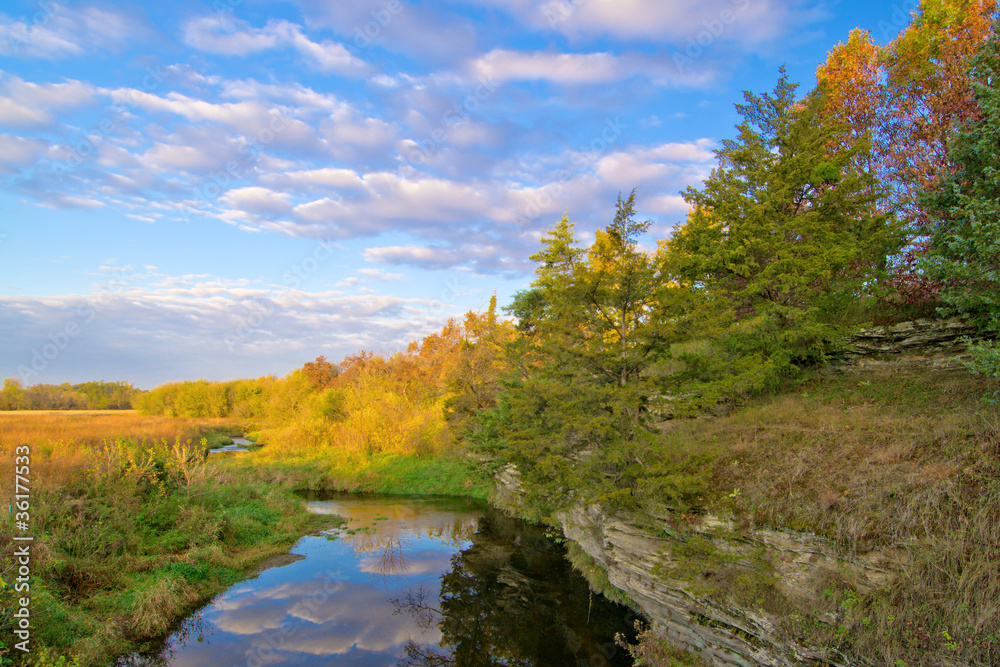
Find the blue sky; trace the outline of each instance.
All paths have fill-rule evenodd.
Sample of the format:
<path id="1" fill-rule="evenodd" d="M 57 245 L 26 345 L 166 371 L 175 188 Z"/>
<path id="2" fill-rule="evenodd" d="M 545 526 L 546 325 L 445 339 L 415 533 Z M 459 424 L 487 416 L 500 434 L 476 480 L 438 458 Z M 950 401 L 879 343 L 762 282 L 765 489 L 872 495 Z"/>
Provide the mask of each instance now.
<path id="1" fill-rule="evenodd" d="M 540 235 L 567 211 L 584 237 L 611 220 L 616 194 L 637 187 L 640 214 L 655 221 L 648 243 L 668 235 L 687 210 L 678 192 L 708 176 L 719 140 L 731 136 L 742 89 L 770 90 L 783 63 L 805 90 L 813 86 L 815 66 L 857 25 L 885 44 L 906 25 L 913 2 L 782 0 L 456 0 L 436 2 L 385 0 L 266 2 L 235 0 L 166 3 L 7 1 L 0 5 L 0 377 L 20 376 L 26 383 L 128 379 L 144 389 L 170 380 L 282 375 L 321 354 L 335 361 L 361 348 L 389 354 L 496 294 L 501 304 L 529 281 Z"/>

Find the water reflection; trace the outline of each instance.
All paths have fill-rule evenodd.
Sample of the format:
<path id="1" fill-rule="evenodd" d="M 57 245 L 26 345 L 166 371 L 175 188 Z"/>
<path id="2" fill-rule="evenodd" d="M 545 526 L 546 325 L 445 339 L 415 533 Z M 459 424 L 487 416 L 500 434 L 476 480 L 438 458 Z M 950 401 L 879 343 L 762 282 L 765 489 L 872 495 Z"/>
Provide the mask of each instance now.
<path id="1" fill-rule="evenodd" d="M 513 519 L 495 511 L 485 511 L 471 546 L 452 556 L 449 570 L 442 576 L 440 592 L 436 597 L 421 587 L 408 589 L 405 596 L 392 601 L 398 612 L 407 612 L 419 627 L 438 627 L 443 637 L 436 648 L 413 639 L 405 645 L 406 658 L 398 665 L 426 667 L 444 665 L 459 667 L 499 666 L 538 667 L 553 665 L 628 665 L 632 664 L 613 643 L 614 634 L 632 626 L 631 614 L 625 609 L 591 593 L 585 581 L 569 567 L 562 548 L 546 538 L 542 529 Z"/>
<path id="2" fill-rule="evenodd" d="M 613 633 L 632 626 L 623 609 L 590 594 L 585 582 L 571 570 L 561 548 L 546 538 L 542 530 L 467 501 L 341 497 L 309 504 L 313 511 L 350 517 L 348 525 L 334 536 L 307 536 L 292 551 L 305 559 L 263 572 L 255 579 L 238 584 L 212 602 L 172 635 L 158 656 L 128 658 L 119 665 L 446 665 L 467 667 L 497 665 L 529 666 L 630 664 L 614 650 Z"/>

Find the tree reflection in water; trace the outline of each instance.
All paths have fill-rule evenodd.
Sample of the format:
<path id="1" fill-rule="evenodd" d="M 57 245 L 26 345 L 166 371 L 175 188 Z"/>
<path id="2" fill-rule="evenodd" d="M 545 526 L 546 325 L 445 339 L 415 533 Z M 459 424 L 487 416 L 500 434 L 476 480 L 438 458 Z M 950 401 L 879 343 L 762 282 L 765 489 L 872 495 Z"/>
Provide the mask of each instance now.
<path id="1" fill-rule="evenodd" d="M 374 575 L 387 578 L 396 575 L 406 575 L 410 573 L 410 569 L 406 561 L 403 548 L 403 541 L 397 537 L 388 537 L 382 546 L 382 550 L 377 560 L 372 567 L 371 571 Z"/>
<path id="2" fill-rule="evenodd" d="M 421 628 L 437 624 L 443 636 L 437 649 L 408 640 L 400 667 L 489 667 L 493 666 L 520 667 L 631 665 L 628 656 L 613 643 L 615 632 L 633 633 L 634 612 L 591 593 L 583 578 L 572 570 L 562 548 L 544 535 L 544 529 L 507 517 L 498 511 L 486 511 L 469 547 L 451 557 L 451 570 L 441 577 L 440 600 L 431 600 L 423 587 L 409 590 L 402 599 L 392 600 L 396 613 L 409 613 Z"/>

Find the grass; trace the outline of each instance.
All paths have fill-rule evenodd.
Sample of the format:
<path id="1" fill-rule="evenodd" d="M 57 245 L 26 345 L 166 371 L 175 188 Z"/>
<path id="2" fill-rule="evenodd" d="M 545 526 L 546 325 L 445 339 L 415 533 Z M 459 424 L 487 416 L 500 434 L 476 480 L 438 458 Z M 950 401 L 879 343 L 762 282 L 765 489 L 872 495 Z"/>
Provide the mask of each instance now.
<path id="1" fill-rule="evenodd" d="M 765 528 L 806 531 L 830 538 L 846 556 L 878 550 L 899 554 L 898 576 L 872 589 L 855 589 L 849 572 L 831 573 L 830 581 L 817 581 L 816 608 L 798 608 L 796 602 L 775 597 L 773 576 L 765 562 L 733 565 L 724 551 L 693 538 L 680 546 L 677 556 L 707 594 L 784 614 L 786 632 L 886 664 L 910 666 L 948 664 L 960 659 L 970 664 L 998 664 L 1000 657 L 1000 414 L 984 397 L 996 391 L 996 382 L 957 371 L 911 371 L 886 369 L 817 376 L 781 395 L 756 399 L 726 417 L 671 421 L 661 425 L 660 450 L 651 456 L 650 474 L 640 484 L 642 494 L 660 499 L 690 518 L 705 510 L 733 517 L 740 529 Z M 828 611 L 839 620 L 833 625 L 807 621 Z M 712 579 L 695 576 L 708 567 Z"/>
<path id="2" fill-rule="evenodd" d="M 36 452 L 47 456 L 58 447 L 62 452 L 71 447 L 84 448 L 98 446 L 109 438 L 126 438 L 137 441 L 156 441 L 197 440 L 207 436 L 210 446 L 220 446 L 213 443 L 229 444 L 231 436 L 239 435 L 242 431 L 237 421 L 232 419 L 176 419 L 169 417 L 150 417 L 140 415 L 133 410 L 19 410 L 7 412 L 0 411 L 0 453 L 7 452 L 17 445 L 31 445 Z"/>
<path id="3" fill-rule="evenodd" d="M 33 656 L 47 656 L 42 664 L 57 664 L 60 655 L 84 665 L 106 664 L 122 653 L 151 646 L 182 617 L 233 583 L 252 575 L 259 563 L 286 550 L 302 535 L 336 520 L 304 513 L 301 500 L 287 487 L 263 484 L 259 478 L 204 458 L 202 444 L 191 445 L 187 437 L 201 438 L 233 432 L 234 424 L 213 420 L 184 420 L 140 417 L 134 414 L 24 414 L 0 416 L 3 449 L 0 453 L 0 468 L 12 471 L 14 447 L 27 443 L 31 449 L 31 534 L 35 536 L 31 553 L 33 614 L 36 621 L 32 635 Z M 0 632 L 7 637 L 14 591 L 9 586 L 0 590 Z M 12 515 L 0 514 L 0 552 L 11 553 L 15 533 Z M 12 474 L 0 480 L 4 495 L 12 497 Z M 5 559 L 0 575 L 10 582 L 9 560 Z M 142 433 L 144 437 L 109 437 L 117 432 Z M 0 647 L 0 665 L 7 658 Z"/>
<path id="4" fill-rule="evenodd" d="M 219 466 L 240 477 L 251 477 L 264 483 L 281 485 L 294 490 L 332 490 L 362 493 L 381 493 L 407 495 L 433 495 L 470 497 L 485 500 L 492 486 L 491 481 L 477 464 L 457 452 L 437 454 L 376 454 L 360 457 L 331 448 L 307 454 L 277 456 L 266 447 L 255 452 L 230 457 L 218 462 Z"/>
<path id="5" fill-rule="evenodd" d="M 32 638 L 36 656 L 45 655 L 45 664 L 56 664 L 63 655 L 67 664 L 102 665 L 123 653 L 152 646 L 180 619 L 230 585 L 251 575 L 259 563 L 288 549 L 301 535 L 338 519 L 306 514 L 295 491 L 308 489 L 487 497 L 489 483 L 476 465 L 456 453 L 423 447 L 400 453 L 283 442 L 279 437 L 251 453 L 204 458 L 205 449 L 227 444 L 243 430 L 235 420 L 150 417 L 127 411 L 38 412 L 0 413 L 0 469 L 13 470 L 15 447 L 27 445 L 31 448 L 31 533 L 36 536 L 32 553 L 32 595 L 38 626 Z M 0 552 L 12 550 L 13 516 L 0 516 Z M 0 590 L 4 610 L 13 610 L 11 588 Z M 12 498 L 12 475 L 0 480 L 0 491 Z M 12 620 L 0 612 L 0 632 Z M 0 645 L 0 665 L 6 658 Z"/>

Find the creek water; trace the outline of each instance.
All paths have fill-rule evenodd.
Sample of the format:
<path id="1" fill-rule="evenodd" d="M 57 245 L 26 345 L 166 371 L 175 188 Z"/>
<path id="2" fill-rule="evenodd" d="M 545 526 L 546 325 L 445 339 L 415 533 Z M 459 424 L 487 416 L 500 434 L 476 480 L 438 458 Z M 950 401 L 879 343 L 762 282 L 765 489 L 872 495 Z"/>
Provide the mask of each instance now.
<path id="1" fill-rule="evenodd" d="M 249 440 L 241 437 L 232 438 L 232 444 L 208 450 L 208 454 L 214 454 L 232 452 L 248 452 L 247 446 L 256 446 L 256 444 Z"/>
<path id="2" fill-rule="evenodd" d="M 569 566 L 564 548 L 542 529 L 470 500 L 342 495 L 310 498 L 308 510 L 348 518 L 347 526 L 326 535 L 304 536 L 292 549 L 288 564 L 266 570 L 224 592 L 176 628 L 157 655 L 129 656 L 118 665 L 226 666 L 247 665 L 453 666 L 586 667 L 631 665 L 626 652 L 614 644 L 615 633 L 630 634 L 635 614 L 591 592 L 582 577 Z"/>

